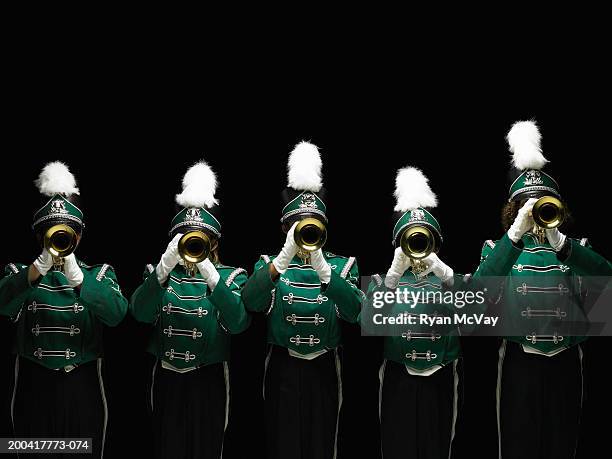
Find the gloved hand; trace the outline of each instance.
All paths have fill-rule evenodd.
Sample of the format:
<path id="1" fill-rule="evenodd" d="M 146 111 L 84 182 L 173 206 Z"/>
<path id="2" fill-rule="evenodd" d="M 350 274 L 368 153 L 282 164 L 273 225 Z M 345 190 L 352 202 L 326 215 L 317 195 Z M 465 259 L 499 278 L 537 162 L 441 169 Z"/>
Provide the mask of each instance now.
<path id="1" fill-rule="evenodd" d="M 219 281 L 220 276 L 216 268 L 212 262 L 207 258 L 201 262 L 196 264 L 198 270 L 209 287 L 212 292 Z"/>
<path id="2" fill-rule="evenodd" d="M 156 268 L 156 274 L 160 285 L 165 284 L 170 273 L 178 263 L 180 259 L 180 256 L 178 250 L 178 243 L 183 234 L 178 233 L 174 237 L 168 245 L 166 250 L 162 256 Z"/>
<path id="3" fill-rule="evenodd" d="M 405 255 L 401 248 L 402 247 L 397 247 L 394 252 L 394 257 L 391 266 L 387 272 L 385 279 L 385 286 L 388 288 L 396 288 L 398 284 L 399 280 L 403 275 L 406 270 L 411 266 L 410 258 Z"/>
<path id="4" fill-rule="evenodd" d="M 311 266 L 315 269 L 319 276 L 321 283 L 329 283 L 331 279 L 331 267 L 327 262 L 324 257 L 321 249 L 319 249 L 310 253 L 310 262 Z"/>
<path id="5" fill-rule="evenodd" d="M 45 247 L 42 252 L 33 263 L 34 266 L 39 273 L 43 278 L 47 273 L 53 266 L 53 257 Z"/>
<path id="6" fill-rule="evenodd" d="M 509 238 L 515 243 L 519 241 L 525 233 L 534 227 L 535 223 L 531 214 L 534 205 L 537 200 L 536 198 L 529 198 L 518 212 L 514 221 L 507 233 Z"/>
<path id="7" fill-rule="evenodd" d="M 557 228 L 552 228 L 554 229 L 549 229 L 545 230 L 546 236 L 552 248 L 558 253 L 564 246 L 566 242 L 566 235 L 560 232 Z"/>
<path id="8" fill-rule="evenodd" d="M 298 250 L 298 247 L 295 241 L 294 236 L 294 232 L 296 225 L 297 227 L 298 222 L 295 222 L 287 233 L 285 244 L 276 258 L 272 262 L 278 273 L 283 274 L 285 273 L 291 260 L 294 258 Z"/>
<path id="9" fill-rule="evenodd" d="M 454 273 L 453 269 L 440 260 L 436 253 L 432 252 L 426 257 L 421 260 L 425 264 L 427 268 L 419 275 L 424 276 L 431 272 L 439 278 L 441 279 L 441 281 L 448 284 L 453 279 Z"/>
<path id="10" fill-rule="evenodd" d="M 73 253 L 68 256 L 64 258 L 64 273 L 66 278 L 68 282 L 71 287 L 78 287 L 82 284 L 83 280 L 83 272 L 78 264 L 76 259 L 74 253 Z"/>

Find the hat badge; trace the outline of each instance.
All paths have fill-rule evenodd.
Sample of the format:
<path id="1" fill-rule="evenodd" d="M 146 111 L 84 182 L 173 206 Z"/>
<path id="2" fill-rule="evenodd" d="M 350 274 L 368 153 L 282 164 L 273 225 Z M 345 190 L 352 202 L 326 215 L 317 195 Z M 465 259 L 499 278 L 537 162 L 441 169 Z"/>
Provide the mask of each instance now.
<path id="1" fill-rule="evenodd" d="M 303 193 L 301 197 L 301 201 L 299 207 L 302 208 L 310 208 L 314 209 L 318 208 L 315 197 L 316 196 L 312 193 Z"/>
<path id="2" fill-rule="evenodd" d="M 202 222 L 203 220 L 201 216 L 201 210 L 198 208 L 189 208 L 186 213 L 185 216 L 184 221 L 193 221 Z"/>
<path id="3" fill-rule="evenodd" d="M 423 210 L 421 209 L 415 209 L 411 212 L 410 221 L 409 219 L 410 222 L 417 221 L 421 221 L 425 220 L 425 215 Z"/>
<path id="4" fill-rule="evenodd" d="M 542 180 L 540 171 L 536 170 L 529 170 L 525 173 L 524 186 L 541 185 L 543 184 L 543 180 Z"/>
<path id="5" fill-rule="evenodd" d="M 51 202 L 50 211 L 51 214 L 67 214 L 68 212 L 65 207 L 65 203 L 62 199 L 58 199 Z"/>

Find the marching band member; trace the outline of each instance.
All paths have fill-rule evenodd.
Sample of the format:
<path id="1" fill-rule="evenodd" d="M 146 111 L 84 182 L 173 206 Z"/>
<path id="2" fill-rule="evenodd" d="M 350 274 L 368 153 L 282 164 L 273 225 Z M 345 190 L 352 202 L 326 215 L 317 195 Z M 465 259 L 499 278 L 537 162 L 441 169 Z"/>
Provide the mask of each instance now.
<path id="1" fill-rule="evenodd" d="M 15 350 L 15 379 L 11 409 L 15 437 L 67 437 L 92 438 L 93 457 L 103 457 L 107 417 L 107 409 L 102 376 L 102 339 L 103 325 L 116 326 L 124 317 L 128 307 L 127 300 L 122 296 L 113 268 L 107 264 L 89 265 L 76 258 L 73 252 L 80 242 L 84 226 L 79 193 L 74 176 L 62 162 L 53 162 L 46 165 L 35 183 L 43 197 L 44 204 L 34 215 L 33 229 L 42 249 L 41 254 L 30 264 L 9 263 L 5 269 L 5 276 L 0 282 L 0 313 L 12 319 L 17 327 Z"/>
<path id="2" fill-rule="evenodd" d="M 243 298 L 247 309 L 257 312 L 264 312 L 267 316 L 269 348 L 265 364 L 264 385 L 267 459 L 299 458 L 322 459 L 335 458 L 339 412 L 342 402 L 342 386 L 339 347 L 341 343 L 340 319 L 356 323 L 363 295 L 357 286 L 359 275 L 355 258 L 336 255 L 321 249 L 327 221 L 325 195 L 321 177 L 322 162 L 317 147 L 307 142 L 301 142 L 293 149 L 288 162 L 288 186 L 282 193 L 283 205 L 281 223 L 286 236 L 283 247 L 276 256 L 262 255 L 244 289 Z"/>
<path id="3" fill-rule="evenodd" d="M 179 210 L 171 222 L 170 236 L 171 240 L 156 267 L 148 264 L 143 283 L 133 295 L 130 308 L 132 315 L 139 321 L 155 325 L 147 349 L 156 359 L 153 367 L 150 398 L 153 420 L 155 453 L 156 457 L 173 459 L 203 457 L 219 459 L 222 455 L 224 434 L 228 423 L 230 396 L 229 380 L 230 336 L 244 331 L 250 323 L 241 298 L 241 289 L 247 279 L 245 270 L 224 265 L 219 262 L 219 242 L 221 231 L 218 201 L 215 196 L 217 182 L 215 174 L 205 162 L 201 161 L 190 168 L 183 178 L 183 191 L 175 197 Z"/>
<path id="4" fill-rule="evenodd" d="M 379 335 L 384 335 L 384 361 L 380 370 L 379 410 L 382 454 L 384 459 L 403 458 L 449 458 L 457 413 L 459 380 L 457 368 L 460 352 L 460 344 L 454 327 L 437 327 L 403 324 L 388 326 Z M 368 302 L 362 316 L 362 325 L 367 332 L 377 325 L 372 324 L 373 314 L 380 311 L 394 317 L 404 314 L 417 318 L 424 314 L 431 317 L 453 315 L 453 304 L 444 304 L 441 300 L 425 301 L 427 292 L 441 292 L 452 287 L 455 282 L 453 270 L 436 255 L 443 238 L 440 225 L 432 213 L 437 204 L 437 198 L 431 189 L 425 176 L 419 169 L 408 167 L 398 171 L 396 179 L 393 239 L 395 250 L 393 261 L 385 277 L 373 275 L 368 291 Z M 381 298 L 388 291 L 401 292 L 400 298 L 411 298 L 405 292 L 423 294 L 418 304 L 399 300 L 391 304 L 373 306 L 372 299 L 377 293 Z"/>
<path id="5" fill-rule="evenodd" d="M 513 157 L 510 177 L 509 200 L 502 212 L 502 222 L 506 233 L 497 241 L 486 241 L 482 250 L 481 264 L 473 277 L 488 285 L 494 276 L 502 276 L 497 298 L 512 335 L 504 339 L 499 351 L 497 402 L 500 458 L 573 458 L 576 450 L 582 401 L 582 349 L 580 343 L 586 338 L 574 335 L 583 319 L 586 299 L 585 276 L 610 276 L 612 269 L 610 263 L 591 249 L 585 239 L 570 239 L 555 226 L 562 220 L 563 208 L 558 184 L 552 176 L 542 170 L 547 162 L 541 151 L 540 142 L 541 136 L 534 121 L 522 121 L 514 124 L 506 137 Z"/>

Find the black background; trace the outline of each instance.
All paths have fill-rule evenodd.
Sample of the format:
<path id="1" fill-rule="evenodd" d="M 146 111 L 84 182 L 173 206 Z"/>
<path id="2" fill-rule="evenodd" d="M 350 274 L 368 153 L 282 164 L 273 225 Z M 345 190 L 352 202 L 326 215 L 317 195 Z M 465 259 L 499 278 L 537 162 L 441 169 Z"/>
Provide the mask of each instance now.
<path id="1" fill-rule="evenodd" d="M 547 83 L 534 84 L 529 94 L 507 94 L 506 88 L 459 84 L 403 85 L 391 90 L 386 82 L 351 84 L 341 80 L 329 80 L 321 92 L 309 84 L 263 85 L 256 77 L 247 83 L 237 76 L 222 87 L 215 82 L 186 87 L 179 79 L 137 75 L 120 67 L 111 70 L 91 64 L 59 79 L 26 72 L 11 98 L 10 115 L 5 125 L 8 141 L 0 171 L 3 192 L 0 265 L 11 261 L 29 263 L 40 253 L 29 226 L 40 199 L 32 182 L 47 161 L 64 160 L 76 176 L 81 191 L 87 228 L 77 255 L 86 262 L 113 264 L 126 297 L 140 284 L 145 263 L 156 263 L 168 242 L 167 233 L 182 175 L 187 167 L 203 157 L 216 170 L 221 184 L 217 194 L 224 212 L 220 259 L 227 264 L 252 269 L 260 253 L 277 253 L 283 241 L 280 225 L 280 192 L 285 185 L 287 154 L 300 139 L 310 140 L 321 148 L 325 185 L 328 190 L 329 251 L 356 256 L 362 275 L 385 272 L 392 260 L 391 233 L 395 170 L 408 164 L 423 168 L 440 200 L 439 213 L 445 239 L 440 256 L 458 272 L 471 272 L 477 266 L 483 241 L 501 237 L 500 210 L 507 197 L 506 175 L 510 157 L 503 137 L 514 120 L 536 118 L 542 130 L 544 151 L 576 220 L 568 235 L 589 238 L 595 249 L 610 258 L 607 219 L 610 175 L 607 168 L 610 115 L 596 112 L 598 106 L 606 106 L 610 98 L 586 86 L 579 92 L 562 91 L 543 97 Z M 107 458 L 151 448 L 146 414 L 148 369 L 144 348 L 149 329 L 127 317 L 119 327 L 105 330 L 106 384 L 110 415 L 106 449 Z M 345 325 L 344 397 L 339 440 L 340 457 L 379 458 L 378 427 L 378 372 L 383 348 L 377 338 L 361 338 L 358 326 Z M 265 344 L 265 320 L 256 315 L 251 327 L 232 341 L 232 411 L 225 443 L 225 458 L 253 457 L 264 450 L 261 390 Z M 459 416 L 454 447 L 455 457 L 497 457 L 495 398 L 498 341 L 477 337 L 464 341 L 464 402 Z M 610 393 L 605 380 L 610 339 L 592 337 L 585 346 L 585 403 L 579 450 L 581 458 L 602 450 L 608 436 L 606 419 Z M 0 322 L 0 384 L 3 436 L 11 431 L 8 410 L 13 359 L 9 352 L 13 329 L 5 318 Z"/>

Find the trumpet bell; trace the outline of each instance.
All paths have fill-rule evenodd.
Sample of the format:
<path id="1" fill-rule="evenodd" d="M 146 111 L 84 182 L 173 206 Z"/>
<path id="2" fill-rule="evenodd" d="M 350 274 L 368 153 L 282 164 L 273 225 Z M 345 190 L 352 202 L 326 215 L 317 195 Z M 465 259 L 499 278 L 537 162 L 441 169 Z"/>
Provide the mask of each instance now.
<path id="1" fill-rule="evenodd" d="M 565 205 L 557 198 L 550 196 L 545 196 L 537 200 L 532 209 L 532 215 L 535 222 L 538 226 L 544 229 L 552 229 L 561 225 L 565 219 L 566 215 Z"/>
<path id="2" fill-rule="evenodd" d="M 201 231 L 192 231 L 183 235 L 180 239 L 178 245 L 179 254 L 187 263 L 198 263 L 204 260 L 209 256 L 211 248 L 211 242 L 209 236 L 205 233 Z"/>
<path id="3" fill-rule="evenodd" d="M 427 227 L 416 225 L 406 229 L 403 233 L 400 240 L 400 245 L 405 255 L 412 259 L 418 260 L 427 257 L 435 248 L 435 239 L 431 231 Z"/>
<path id="4" fill-rule="evenodd" d="M 309 251 L 314 251 L 324 246 L 327 238 L 327 232 L 325 224 L 319 220 L 314 218 L 305 218 L 296 225 L 294 232 L 294 238 L 296 243 L 302 250 Z"/>
<path id="5" fill-rule="evenodd" d="M 46 231 L 44 237 L 44 245 L 51 255 L 58 258 L 64 258 L 70 255 L 75 250 L 77 243 L 77 235 L 74 229 L 67 225 L 63 224 L 59 224 L 53 226 Z"/>

